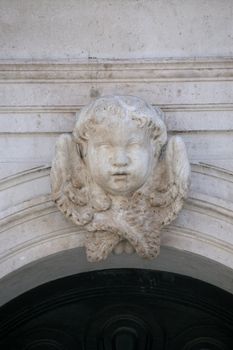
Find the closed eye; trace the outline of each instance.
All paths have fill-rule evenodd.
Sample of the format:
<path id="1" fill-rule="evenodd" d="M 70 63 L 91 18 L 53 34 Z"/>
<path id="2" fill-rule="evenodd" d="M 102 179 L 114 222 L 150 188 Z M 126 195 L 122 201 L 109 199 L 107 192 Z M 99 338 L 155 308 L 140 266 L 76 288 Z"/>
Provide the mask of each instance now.
<path id="1" fill-rule="evenodd" d="M 103 147 L 103 148 L 107 147 L 105 148 L 110 147 L 111 147 L 111 144 L 109 143 L 99 143 L 95 144 L 95 147 L 99 148 Z"/>
<path id="2" fill-rule="evenodd" d="M 143 145 L 143 142 L 137 141 L 133 142 L 131 142 L 126 146 L 129 147 L 139 147 Z"/>

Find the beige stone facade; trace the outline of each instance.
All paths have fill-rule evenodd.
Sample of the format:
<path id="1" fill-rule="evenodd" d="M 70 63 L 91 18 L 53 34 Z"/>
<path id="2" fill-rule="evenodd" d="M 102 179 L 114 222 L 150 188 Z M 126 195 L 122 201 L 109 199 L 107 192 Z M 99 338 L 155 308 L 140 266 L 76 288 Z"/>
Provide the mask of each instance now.
<path id="1" fill-rule="evenodd" d="M 113 267 L 137 267 L 175 272 L 207 281 L 233 293 L 232 273 L 233 269 L 233 53 L 233 4 L 231 0 L 163 1 L 120 1 L 103 0 L 73 1 L 11 1 L 1 0 L 0 64 L 0 276 L 2 285 L 0 301 L 1 305 L 23 292 L 50 280 L 80 272 Z M 134 95 L 142 98 L 149 103 L 162 109 L 169 137 L 179 135 L 184 140 L 191 165 L 191 186 L 186 203 L 175 221 L 163 230 L 160 257 L 152 261 L 144 260 L 135 255 L 112 255 L 104 262 L 93 264 L 86 261 L 83 246 L 84 235 L 59 212 L 52 200 L 49 175 L 57 138 L 62 133 L 71 134 L 76 121 L 76 112 L 97 98 L 105 95 Z"/>

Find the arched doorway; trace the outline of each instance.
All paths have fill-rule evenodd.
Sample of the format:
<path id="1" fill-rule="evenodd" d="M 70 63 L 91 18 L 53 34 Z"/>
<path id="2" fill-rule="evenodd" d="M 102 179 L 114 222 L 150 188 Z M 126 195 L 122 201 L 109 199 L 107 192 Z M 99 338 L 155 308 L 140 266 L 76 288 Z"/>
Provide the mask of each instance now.
<path id="1" fill-rule="evenodd" d="M 153 350 L 228 350 L 232 349 L 233 339 L 233 296 L 225 291 L 198 280 L 172 273 L 138 269 L 111 269 L 78 274 L 47 283 L 28 292 L 6 304 L 0 310 L 0 321 L 1 349 L 14 350 L 71 350 L 75 349 L 88 350 Z"/>

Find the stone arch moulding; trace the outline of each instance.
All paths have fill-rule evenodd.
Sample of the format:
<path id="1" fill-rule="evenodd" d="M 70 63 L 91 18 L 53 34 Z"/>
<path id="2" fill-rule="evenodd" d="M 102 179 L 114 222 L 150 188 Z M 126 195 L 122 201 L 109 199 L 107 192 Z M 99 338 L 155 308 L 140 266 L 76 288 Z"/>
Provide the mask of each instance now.
<path id="1" fill-rule="evenodd" d="M 233 79 L 233 59 L 212 59 L 171 61 L 109 62 L 96 62 L 64 64 L 46 63 L 1 63 L 0 77 L 2 97 L 0 109 L 2 134 L 0 140 L 2 170 L 0 184 L 0 277 L 1 284 L 0 299 L 1 304 L 38 285 L 57 278 L 85 271 L 96 269 L 133 267 L 171 271 L 201 279 L 218 286 L 233 293 L 232 275 L 233 265 L 233 241 L 232 236 L 233 220 L 232 125 L 232 97 L 230 93 Z M 85 234 L 80 229 L 77 235 L 77 228 L 60 213 L 52 201 L 49 174 L 54 145 L 59 133 L 70 133 L 74 125 L 75 111 L 87 104 L 94 95 L 119 94 L 123 91 L 126 94 L 137 94 L 152 104 L 155 102 L 165 113 L 165 121 L 170 135 L 181 134 L 187 148 L 192 170 L 192 182 L 188 197 L 183 208 L 178 217 L 171 225 L 163 229 L 161 236 L 161 254 L 157 259 L 150 261 L 143 260 L 134 254 L 110 255 L 108 260 L 95 264 L 87 263 L 83 247 Z M 10 124 L 9 113 L 15 122 Z"/>
<path id="2" fill-rule="evenodd" d="M 226 199 L 219 199 L 220 194 L 233 192 L 233 186 L 231 174 L 214 167 L 194 164 L 192 168 L 192 186 L 189 197 L 177 219 L 162 232 L 162 254 L 156 259 L 151 261 L 143 260 L 134 254 L 130 255 L 124 254 L 120 256 L 113 254 L 105 261 L 95 264 L 87 262 L 83 248 L 85 233 L 81 231 L 77 233 L 77 228 L 59 212 L 51 198 L 50 189 L 50 167 L 37 168 L 5 179 L 1 181 L 1 193 L 3 206 L 8 208 L 1 210 L 1 257 L 0 261 L 1 285 L 1 305 L 18 295 L 38 285 L 57 278 L 76 273 L 97 269 L 127 267 L 145 268 L 169 271 L 191 276 L 209 282 L 233 293 L 233 287 L 231 278 L 233 267 L 233 248 L 231 243 L 232 221 L 232 204 Z M 19 199 L 12 207 L 7 202 L 7 198 L 11 198 L 12 190 Z M 206 181 L 209 185 L 208 196 L 206 192 Z"/>

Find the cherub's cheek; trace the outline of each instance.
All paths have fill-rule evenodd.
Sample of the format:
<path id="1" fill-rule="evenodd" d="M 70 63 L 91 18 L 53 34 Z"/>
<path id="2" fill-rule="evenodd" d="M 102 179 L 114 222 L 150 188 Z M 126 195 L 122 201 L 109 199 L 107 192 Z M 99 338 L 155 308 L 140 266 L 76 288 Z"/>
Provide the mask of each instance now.
<path id="1" fill-rule="evenodd" d="M 109 163 L 110 165 L 112 158 L 112 153 L 110 152 L 103 152 L 100 156 L 99 161 L 104 164 L 106 165 L 104 166 L 108 166 Z"/>
<path id="2" fill-rule="evenodd" d="M 134 165 L 135 163 L 135 166 L 139 167 L 143 166 L 147 166 L 147 165 L 149 161 L 149 157 L 147 153 L 145 152 L 136 152 L 138 153 L 131 154 L 131 160 Z"/>
<path id="3" fill-rule="evenodd" d="M 100 151 L 96 152 L 94 159 L 95 163 L 97 164 L 97 166 L 101 164 L 103 162 L 104 154 L 103 156 L 102 152 L 98 152 Z"/>

